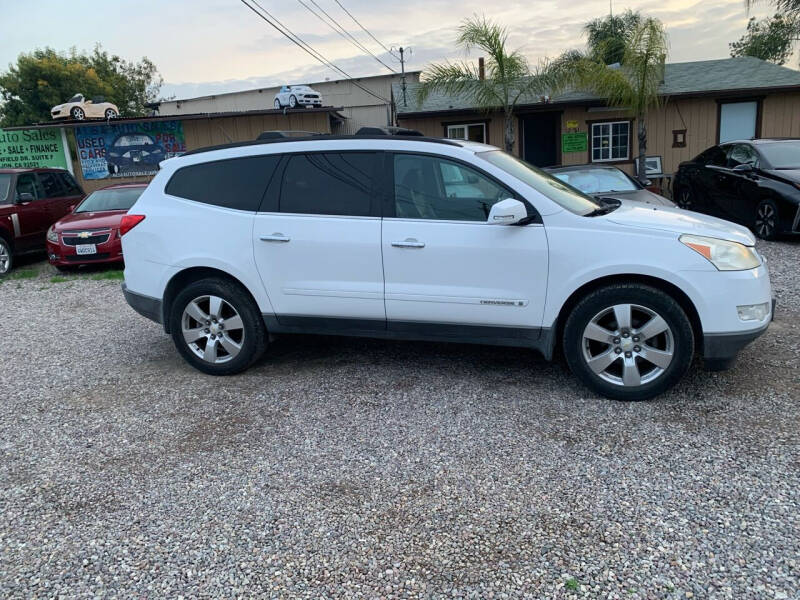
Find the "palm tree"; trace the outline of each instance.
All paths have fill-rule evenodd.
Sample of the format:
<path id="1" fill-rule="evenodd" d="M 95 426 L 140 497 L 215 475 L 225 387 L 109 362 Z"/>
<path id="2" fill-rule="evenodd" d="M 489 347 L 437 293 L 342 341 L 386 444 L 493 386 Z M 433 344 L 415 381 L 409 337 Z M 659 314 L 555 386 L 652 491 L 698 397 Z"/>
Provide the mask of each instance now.
<path id="1" fill-rule="evenodd" d="M 576 51 L 569 52 L 556 61 L 555 67 L 560 74 L 560 78 L 576 89 L 592 93 L 607 99 L 609 105 L 625 109 L 636 118 L 638 143 L 638 176 L 641 181 L 646 181 L 645 162 L 647 139 L 645 118 L 649 109 L 659 106 L 663 100 L 659 92 L 663 77 L 667 46 L 666 32 L 659 20 L 646 17 L 628 36 L 622 56 L 621 65 L 608 66 Z"/>
<path id="2" fill-rule="evenodd" d="M 583 27 L 583 31 L 587 38 L 587 44 L 590 56 L 598 62 L 605 64 L 621 63 L 623 59 L 626 43 L 631 34 L 642 22 L 642 17 L 639 12 L 628 9 L 620 15 L 611 15 L 591 20 Z"/>
<path id="3" fill-rule="evenodd" d="M 514 110 L 521 99 L 539 97 L 552 93 L 552 84 L 547 63 L 542 63 L 532 69 L 523 55 L 517 50 L 509 51 L 506 47 L 508 34 L 506 29 L 489 21 L 484 17 L 475 16 L 464 20 L 459 28 L 457 42 L 467 53 L 474 48 L 486 53 L 485 76 L 477 66 L 465 61 L 434 64 L 429 67 L 418 89 L 417 98 L 420 105 L 432 92 L 467 98 L 478 108 L 486 111 L 502 110 L 504 114 L 505 133 L 504 137 L 505 149 L 511 153 L 514 143 Z"/>
<path id="4" fill-rule="evenodd" d="M 790 20 L 797 18 L 800 18 L 800 0 L 767 0 L 769 4 L 772 4 L 777 10 L 779 15 Z M 745 0 L 745 4 L 748 10 L 760 0 Z"/>

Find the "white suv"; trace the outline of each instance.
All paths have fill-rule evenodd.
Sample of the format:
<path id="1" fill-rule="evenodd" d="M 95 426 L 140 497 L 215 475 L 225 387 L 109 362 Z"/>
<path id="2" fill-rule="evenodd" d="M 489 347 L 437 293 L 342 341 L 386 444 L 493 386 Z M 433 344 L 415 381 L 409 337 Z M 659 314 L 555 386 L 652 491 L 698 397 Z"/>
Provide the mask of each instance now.
<path id="1" fill-rule="evenodd" d="M 161 170 L 124 219 L 121 230 L 126 267 L 123 287 L 128 303 L 140 313 L 162 324 L 188 362 L 203 372 L 226 376 L 246 369 L 261 356 L 274 333 L 313 333 L 506 345 L 536 349 L 549 360 L 560 347 L 572 371 L 590 388 L 613 399 L 634 400 L 650 398 L 676 384 L 698 351 L 712 370 L 730 367 L 739 350 L 766 330 L 773 312 L 768 271 L 747 228 L 685 210 L 616 201 L 603 204 L 495 147 L 470 142 L 416 137 L 375 135 L 273 139 L 199 150 L 163 162 Z"/>

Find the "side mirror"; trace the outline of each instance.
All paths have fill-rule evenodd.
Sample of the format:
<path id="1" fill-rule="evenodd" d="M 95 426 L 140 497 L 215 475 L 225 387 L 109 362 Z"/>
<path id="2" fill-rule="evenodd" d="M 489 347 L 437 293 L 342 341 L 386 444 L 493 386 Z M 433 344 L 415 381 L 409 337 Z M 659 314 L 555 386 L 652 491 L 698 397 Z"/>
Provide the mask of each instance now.
<path id="1" fill-rule="evenodd" d="M 749 163 L 743 163 L 736 166 L 732 169 L 735 172 L 744 173 L 748 173 L 753 171 L 753 165 Z"/>
<path id="2" fill-rule="evenodd" d="M 487 221 L 489 225 L 513 225 L 518 223 L 527 217 L 527 210 L 524 204 L 519 200 L 508 198 L 494 204 L 491 208 Z"/>
<path id="3" fill-rule="evenodd" d="M 34 195 L 29 192 L 22 192 L 17 194 L 17 203 L 22 204 L 34 201 L 35 199 Z"/>

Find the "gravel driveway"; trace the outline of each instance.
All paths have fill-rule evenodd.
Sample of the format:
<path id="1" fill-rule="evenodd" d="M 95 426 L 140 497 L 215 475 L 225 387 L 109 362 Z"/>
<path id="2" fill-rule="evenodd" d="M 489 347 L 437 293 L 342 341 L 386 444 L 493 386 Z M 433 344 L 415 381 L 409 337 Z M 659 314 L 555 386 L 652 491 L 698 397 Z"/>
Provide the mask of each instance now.
<path id="1" fill-rule="evenodd" d="M 0 282 L 0 305 L 5 324 L 0 347 L 0 597 L 231 597 L 698 598 L 800 598 L 800 272 L 800 242 L 778 242 L 759 245 L 769 261 L 780 312 L 768 333 L 744 351 L 735 370 L 714 374 L 695 369 L 672 392 L 653 402 L 625 404 L 590 396 L 559 362 L 548 364 L 532 352 L 518 349 L 312 337 L 281 338 L 252 370 L 232 378 L 211 378 L 188 368 L 158 325 L 135 314 L 124 302 L 118 281 L 97 280 L 104 272 L 58 280 L 45 264 L 33 263 L 15 272 L 32 277 Z"/>

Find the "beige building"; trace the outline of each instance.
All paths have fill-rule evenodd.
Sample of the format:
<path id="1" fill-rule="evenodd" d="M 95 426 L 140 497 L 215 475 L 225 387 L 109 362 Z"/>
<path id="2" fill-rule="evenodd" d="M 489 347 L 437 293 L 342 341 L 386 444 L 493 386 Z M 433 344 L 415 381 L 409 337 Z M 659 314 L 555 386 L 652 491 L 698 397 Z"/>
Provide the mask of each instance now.
<path id="1" fill-rule="evenodd" d="M 688 160 L 714 144 L 732 139 L 767 137 L 800 136 L 800 72 L 749 57 L 667 64 L 662 89 L 663 105 L 649 112 L 647 119 L 647 156 L 660 158 L 662 174 L 674 173 L 681 161 Z M 637 122 L 628 111 L 609 108 L 601 97 L 575 93 L 546 101 L 534 97 L 518 107 L 514 124 L 516 141 L 513 153 L 538 166 L 567 165 L 590 163 L 612 164 L 634 174 L 634 160 L 638 154 Z M 500 112 L 480 112 L 461 98 L 432 95 L 422 104 L 416 102 L 416 86 L 408 86 L 408 106 L 397 103 L 397 125 L 419 130 L 430 136 L 474 139 L 502 147 L 504 143 L 504 119 Z M 400 90 L 395 85 L 395 98 Z"/>
<path id="2" fill-rule="evenodd" d="M 402 93 L 402 77 L 397 74 L 318 82 L 306 83 L 321 94 L 324 106 L 342 107 L 338 111 L 346 118 L 333 126 L 332 134 L 352 134 L 363 126 L 384 126 L 393 124 L 391 105 L 393 84 Z M 162 101 L 157 109 L 160 116 L 184 115 L 202 113 L 218 113 L 239 112 L 271 109 L 280 86 L 276 86 L 179 100 Z M 420 71 L 406 72 L 406 82 L 413 85 L 419 81 Z"/>

